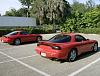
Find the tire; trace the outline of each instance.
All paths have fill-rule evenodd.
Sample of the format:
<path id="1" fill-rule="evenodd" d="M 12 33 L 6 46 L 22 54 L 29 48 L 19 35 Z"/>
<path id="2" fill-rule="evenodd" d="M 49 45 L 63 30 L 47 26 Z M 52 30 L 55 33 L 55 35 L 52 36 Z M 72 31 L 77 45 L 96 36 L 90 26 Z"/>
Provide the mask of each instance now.
<path id="1" fill-rule="evenodd" d="M 67 59 L 68 62 L 72 62 L 76 60 L 77 58 L 77 50 L 76 49 L 72 49 L 69 53 Z"/>
<path id="2" fill-rule="evenodd" d="M 42 40 L 42 37 L 37 37 L 36 40 L 36 42 L 38 42 Z"/>
<path id="3" fill-rule="evenodd" d="M 21 44 L 21 40 L 19 39 L 15 39 L 14 42 L 15 45 L 20 45 Z"/>
<path id="4" fill-rule="evenodd" d="M 97 52 L 98 50 L 98 43 L 95 43 L 93 47 L 93 52 Z"/>

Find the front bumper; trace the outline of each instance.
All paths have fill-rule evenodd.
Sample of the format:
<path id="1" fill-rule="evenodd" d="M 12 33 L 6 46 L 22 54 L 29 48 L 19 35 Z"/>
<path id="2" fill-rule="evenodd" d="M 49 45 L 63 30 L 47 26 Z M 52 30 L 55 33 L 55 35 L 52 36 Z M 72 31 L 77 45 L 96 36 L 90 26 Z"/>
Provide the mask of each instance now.
<path id="1" fill-rule="evenodd" d="M 12 39 L 8 38 L 1 38 L 1 42 L 6 43 L 11 43 L 12 41 Z"/>

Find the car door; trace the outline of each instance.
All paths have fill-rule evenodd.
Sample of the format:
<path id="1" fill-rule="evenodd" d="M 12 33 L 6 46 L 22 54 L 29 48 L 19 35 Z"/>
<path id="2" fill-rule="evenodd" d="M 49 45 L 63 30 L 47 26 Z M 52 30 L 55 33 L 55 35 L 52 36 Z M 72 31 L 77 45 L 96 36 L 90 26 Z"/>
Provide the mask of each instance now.
<path id="1" fill-rule="evenodd" d="M 29 34 L 26 32 L 20 32 L 20 37 L 22 42 L 29 42 L 30 41 L 29 37 L 30 38 Z"/>
<path id="2" fill-rule="evenodd" d="M 32 41 L 36 41 L 36 36 L 37 38 L 36 34 L 29 34 L 29 40 Z"/>
<path id="3" fill-rule="evenodd" d="M 89 44 L 87 40 L 86 41 L 86 37 L 85 39 L 84 37 L 80 35 L 76 35 L 75 38 L 76 43 L 77 41 L 78 46 L 77 46 L 80 53 L 82 53 L 88 51 L 89 51 Z"/>

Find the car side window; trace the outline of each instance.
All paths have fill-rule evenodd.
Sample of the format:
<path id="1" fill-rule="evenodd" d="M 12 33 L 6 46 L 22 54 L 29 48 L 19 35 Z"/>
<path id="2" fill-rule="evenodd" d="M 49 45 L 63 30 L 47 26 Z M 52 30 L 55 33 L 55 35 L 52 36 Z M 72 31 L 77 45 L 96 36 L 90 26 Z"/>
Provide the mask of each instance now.
<path id="1" fill-rule="evenodd" d="M 76 43 L 77 42 L 86 41 L 86 40 L 83 36 L 79 35 L 76 35 L 75 38 Z"/>
<path id="2" fill-rule="evenodd" d="M 27 35 L 29 33 L 25 32 L 20 32 L 21 35 Z"/>

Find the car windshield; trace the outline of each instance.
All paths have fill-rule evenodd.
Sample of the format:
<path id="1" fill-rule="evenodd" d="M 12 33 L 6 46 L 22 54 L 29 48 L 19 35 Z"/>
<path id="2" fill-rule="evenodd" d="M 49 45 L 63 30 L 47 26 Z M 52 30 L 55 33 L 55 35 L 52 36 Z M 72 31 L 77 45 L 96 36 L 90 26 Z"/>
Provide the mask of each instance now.
<path id="1" fill-rule="evenodd" d="M 16 31 L 12 32 L 6 35 L 7 36 L 15 35 L 19 32 L 14 32 Z"/>
<path id="2" fill-rule="evenodd" d="M 26 35 L 30 33 L 23 31 L 19 33 L 22 35 Z"/>
<path id="3" fill-rule="evenodd" d="M 50 39 L 49 40 L 50 42 L 61 43 L 70 42 L 71 41 L 71 37 L 68 35 L 58 34 L 60 35 L 56 35 Z"/>

